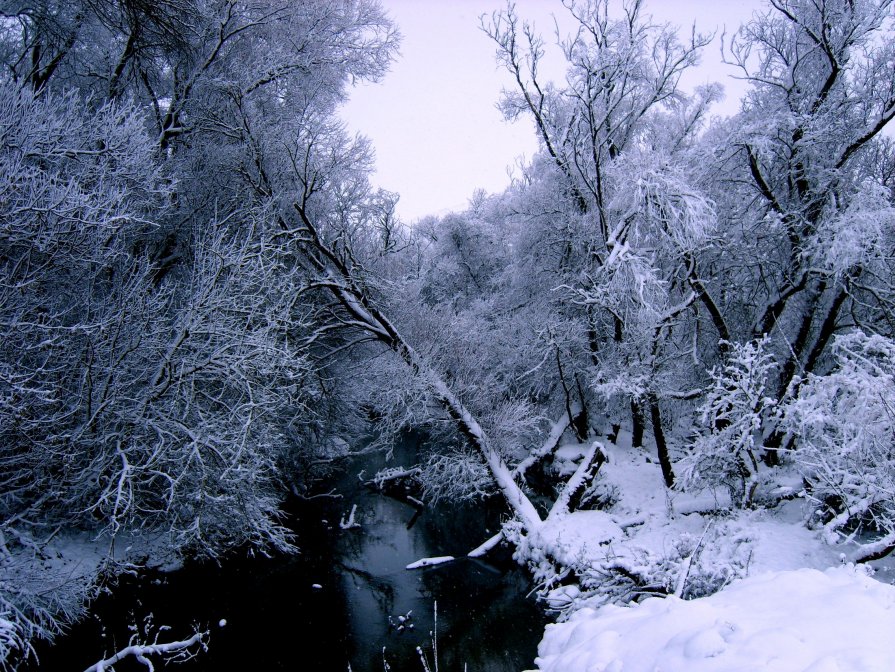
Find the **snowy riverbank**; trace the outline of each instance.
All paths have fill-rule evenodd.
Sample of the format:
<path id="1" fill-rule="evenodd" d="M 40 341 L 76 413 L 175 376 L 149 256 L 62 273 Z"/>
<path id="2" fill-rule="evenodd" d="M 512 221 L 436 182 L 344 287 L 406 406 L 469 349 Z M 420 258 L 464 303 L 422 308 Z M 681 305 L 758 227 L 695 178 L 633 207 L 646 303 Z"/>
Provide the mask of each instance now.
<path id="1" fill-rule="evenodd" d="M 754 510 L 732 510 L 724 492 L 676 493 L 665 490 L 658 464 L 648 451 L 629 447 L 623 434 L 619 444 L 605 444 L 606 459 L 592 488 L 607 503 L 601 511 L 578 511 L 546 521 L 540 529 L 522 538 L 516 555 L 532 567 L 548 592 L 549 604 L 560 611 L 559 622 L 547 627 L 535 665 L 543 672 L 679 672 L 757 670 L 821 672 L 895 669 L 895 654 L 887 644 L 895 626 L 895 587 L 873 578 L 873 568 L 846 562 L 854 548 L 852 539 L 832 546 L 821 529 L 811 529 L 813 506 L 794 489 L 798 481 L 782 475 L 764 487 L 768 505 Z M 571 469 L 581 453 L 570 446 L 558 451 L 570 463 L 557 468 Z M 550 572 L 557 562 L 572 571 L 566 576 Z"/>
<path id="2" fill-rule="evenodd" d="M 598 609 L 582 608 L 564 623 L 549 625 L 539 648 L 538 669 L 546 672 L 751 672 L 758 670 L 769 672 L 879 672 L 895 669 L 895 651 L 891 646 L 891 633 L 895 631 L 895 587 L 870 578 L 861 567 L 845 566 L 821 571 L 810 569 L 765 573 L 737 581 L 712 596 L 686 601 L 675 597 L 651 598 L 631 607 L 607 605 Z"/>

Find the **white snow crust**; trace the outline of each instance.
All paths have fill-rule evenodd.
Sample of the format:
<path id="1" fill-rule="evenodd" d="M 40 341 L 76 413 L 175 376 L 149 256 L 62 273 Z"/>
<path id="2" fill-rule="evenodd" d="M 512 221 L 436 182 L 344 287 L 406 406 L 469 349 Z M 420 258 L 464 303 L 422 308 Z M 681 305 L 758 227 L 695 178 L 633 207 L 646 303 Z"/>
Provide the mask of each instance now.
<path id="1" fill-rule="evenodd" d="M 890 639 L 895 630 L 895 586 L 881 583 L 854 566 L 841 566 L 822 571 L 811 569 L 769 572 L 739 580 L 712 596 L 686 601 L 673 597 L 647 599 L 633 606 L 606 605 L 598 609 L 581 608 L 566 622 L 547 626 L 536 663 L 542 672 L 777 672 L 883 672 L 895 669 L 895 652 Z"/>
<path id="2" fill-rule="evenodd" d="M 551 557 L 565 565 L 570 565 L 589 557 L 606 555 L 607 544 L 624 536 L 623 531 L 607 512 L 593 510 L 584 510 L 570 513 L 545 521 L 532 533 L 531 548 L 550 548 Z"/>

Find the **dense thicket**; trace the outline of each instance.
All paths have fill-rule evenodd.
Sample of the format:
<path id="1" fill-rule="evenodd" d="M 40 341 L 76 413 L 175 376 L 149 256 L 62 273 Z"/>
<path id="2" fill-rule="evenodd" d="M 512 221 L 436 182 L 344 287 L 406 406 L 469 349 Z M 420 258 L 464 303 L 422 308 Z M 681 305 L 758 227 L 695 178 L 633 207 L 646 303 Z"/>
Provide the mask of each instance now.
<path id="1" fill-rule="evenodd" d="M 280 521 L 279 505 L 289 484 L 300 492 L 307 465 L 334 450 L 328 407 L 337 403 L 327 371 L 306 341 L 312 314 L 321 307 L 303 293 L 307 274 L 282 211 L 296 192 L 318 188 L 363 213 L 375 199 L 365 182 L 370 149 L 346 136 L 332 116 L 350 81 L 381 77 L 396 49 L 397 33 L 374 2 L 89 1 L 2 3 L 0 99 L 0 307 L 0 464 L 0 658 L 12 665 L 34 636 L 50 636 L 79 609 L 99 567 L 81 557 L 90 545 L 105 545 L 113 563 L 136 560 L 115 546 L 213 558 L 236 546 L 258 551 L 291 549 L 292 540 Z M 322 171 L 317 185 L 301 184 L 300 164 L 312 162 Z"/>

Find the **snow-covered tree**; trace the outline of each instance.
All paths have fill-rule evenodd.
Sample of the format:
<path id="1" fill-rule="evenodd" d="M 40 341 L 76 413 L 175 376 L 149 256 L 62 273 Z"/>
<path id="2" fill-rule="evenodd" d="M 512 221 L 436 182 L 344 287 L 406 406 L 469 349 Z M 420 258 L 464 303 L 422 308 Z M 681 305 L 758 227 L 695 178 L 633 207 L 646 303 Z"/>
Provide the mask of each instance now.
<path id="1" fill-rule="evenodd" d="M 65 560 L 45 571 L 42 580 L 62 588 L 38 591 L 33 567 L 44 561 L 51 538 L 84 533 L 106 541 L 111 554 L 116 539 L 140 534 L 162 551 L 212 558 L 239 546 L 250 552 L 291 549 L 292 539 L 280 523 L 285 474 L 294 479 L 308 456 L 332 450 L 332 427 L 322 428 L 335 393 L 306 334 L 320 307 L 303 292 L 305 274 L 277 207 L 285 193 L 302 190 L 284 171 L 323 131 L 340 133 L 331 115 L 351 79 L 380 77 L 394 54 L 397 33 L 376 2 L 236 3 L 136 2 L 17 2 L 2 8 L 0 97 L 2 250 L 0 377 L 3 489 L 0 499 L 0 611 L 4 624 L 0 659 L 25 654 L 33 636 L 50 636 L 77 614 L 102 561 L 67 581 Z M 387 194 L 341 194 L 328 182 L 329 206 L 350 220 L 358 211 L 381 212 L 379 235 L 390 226 L 387 215 L 395 200 Z M 328 181 L 337 171 L 363 173 L 370 163 L 343 154 L 329 156 Z"/>
<path id="2" fill-rule="evenodd" d="M 765 417 L 774 410 L 775 402 L 768 394 L 767 385 L 775 364 L 770 354 L 766 352 L 766 340 L 741 344 L 731 344 L 725 363 L 711 370 L 712 385 L 699 408 L 701 427 L 687 458 L 687 469 L 684 475 L 684 487 L 724 486 L 730 490 L 732 501 L 742 506 L 751 505 L 758 482 L 759 461 L 761 454 L 761 428 Z"/>
<path id="3" fill-rule="evenodd" d="M 770 335 L 772 351 L 781 363 L 771 396 L 781 399 L 795 376 L 816 370 L 828 357 L 832 335 L 858 321 L 866 330 L 886 329 L 892 305 L 886 281 L 879 281 L 890 271 L 874 221 L 887 221 L 890 202 L 883 183 L 874 178 L 873 157 L 883 145 L 878 136 L 895 115 L 892 31 L 892 3 L 886 0 L 804 2 L 800 0 L 775 0 L 736 33 L 727 46 L 728 59 L 752 84 L 740 114 L 721 134 L 715 136 L 718 173 L 711 180 L 721 214 L 729 224 L 722 250 L 711 262 L 724 292 L 728 323 L 739 325 L 735 339 L 750 340 Z M 783 434 L 773 431 L 767 446 L 779 446 Z"/>
<path id="4" fill-rule="evenodd" d="M 578 321 L 587 335 L 585 352 L 577 356 L 604 403 L 620 402 L 612 414 L 616 421 L 622 408 L 631 413 L 636 445 L 640 444 L 647 412 L 669 486 L 674 479 L 662 415 L 675 400 L 691 394 L 685 382 L 689 366 L 672 372 L 691 353 L 698 361 L 714 357 L 719 339 L 729 338 L 728 327 L 701 274 L 697 254 L 710 241 L 716 222 L 713 205 L 691 179 L 688 153 L 718 92 L 710 86 L 687 98 L 678 86 L 682 74 L 695 63 L 708 38 L 694 34 L 684 43 L 670 26 L 656 24 L 647 14 L 643 2 L 626 3 L 621 18 L 612 17 L 608 2 L 564 3 L 578 29 L 559 45 L 568 66 L 563 87 L 541 82 L 538 69 L 546 47 L 532 26 L 521 22 L 511 6 L 483 26 L 498 47 L 498 59 L 513 77 L 517 89 L 504 92 L 502 106 L 507 116 L 531 115 L 544 152 L 536 166 L 539 184 L 553 184 L 552 201 L 568 205 L 543 211 L 540 236 L 557 239 L 558 271 L 553 273 L 567 317 Z M 709 319 L 716 336 L 701 343 L 697 354 L 692 346 L 693 317 Z"/>
<path id="5" fill-rule="evenodd" d="M 156 226 L 154 214 L 165 211 L 170 188 L 154 156 L 154 142 L 143 130 L 141 116 L 131 107 L 111 103 L 88 115 L 77 95 L 34 94 L 10 84 L 1 84 L 0 101 L 4 138 L 0 167 L 3 194 L 0 237 L 2 252 L 0 379 L 3 476 L 0 521 L 4 603 L 18 616 L 12 621 L 21 640 L 54 632 L 56 611 L 73 612 L 52 591 L 30 594 L 22 568 L 40 557 L 53 528 L 103 535 L 111 546 L 116 537 L 137 533 L 152 537 L 168 551 L 212 557 L 238 545 L 286 549 L 291 543 L 279 522 L 277 462 L 288 447 L 286 424 L 306 422 L 309 363 L 288 338 L 294 329 L 281 248 L 255 228 L 233 231 L 210 222 L 207 230 L 194 230 L 189 267 L 162 279 L 145 248 Z"/>

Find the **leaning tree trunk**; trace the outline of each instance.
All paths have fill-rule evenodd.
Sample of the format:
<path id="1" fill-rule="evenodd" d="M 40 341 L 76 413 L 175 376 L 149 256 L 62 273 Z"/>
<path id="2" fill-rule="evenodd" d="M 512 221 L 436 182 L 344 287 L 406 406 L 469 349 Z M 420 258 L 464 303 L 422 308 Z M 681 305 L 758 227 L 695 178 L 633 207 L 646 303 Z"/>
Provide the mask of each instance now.
<path id="1" fill-rule="evenodd" d="M 349 316 L 351 325 L 366 332 L 394 352 L 428 385 L 459 431 L 485 462 L 494 481 L 506 501 L 525 527 L 530 530 L 538 526 L 542 521 L 535 507 L 513 478 L 513 473 L 498 452 L 492 446 L 483 429 L 442 378 L 430 368 L 374 303 L 364 286 L 335 251 L 322 240 L 315 226 L 301 205 L 294 204 L 303 225 L 303 232 L 308 236 L 301 239 L 305 247 L 306 255 L 318 278 L 308 286 L 325 290 L 334 297 Z"/>
<path id="2" fill-rule="evenodd" d="M 671 488 L 674 486 L 675 478 L 672 467 L 662 424 L 658 398 L 653 392 L 648 395 L 648 402 L 651 418 L 658 457 L 666 487 Z"/>

